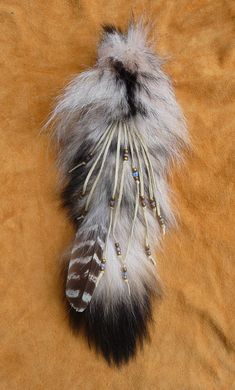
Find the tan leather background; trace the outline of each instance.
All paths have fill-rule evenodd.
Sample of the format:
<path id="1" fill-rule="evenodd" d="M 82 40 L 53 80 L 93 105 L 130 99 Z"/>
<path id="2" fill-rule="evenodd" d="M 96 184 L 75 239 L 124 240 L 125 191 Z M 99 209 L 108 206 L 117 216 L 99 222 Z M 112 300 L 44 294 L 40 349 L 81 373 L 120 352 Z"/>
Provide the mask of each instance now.
<path id="1" fill-rule="evenodd" d="M 1 197 L 0 232 L 1 272 L 0 299 L 2 312 L 0 327 L 1 349 L 0 390 L 84 390 L 102 389 L 123 390 L 235 390 L 235 301 L 234 228 L 232 197 L 234 174 L 233 170 L 234 124 L 232 100 L 234 96 L 234 55 L 232 39 L 234 35 L 233 0 L 159 0 L 153 1 L 103 0 L 24 0 L 14 1 L 1 0 L 0 8 L 2 52 L 1 57 L 1 134 L 0 141 Z M 194 150 L 187 158 L 185 166 L 174 173 L 172 181 L 181 222 L 180 228 L 165 239 L 164 250 L 158 257 L 160 274 L 165 286 L 165 298 L 154 306 L 155 325 L 152 330 L 152 343 L 146 346 L 130 364 L 120 369 L 109 368 L 101 357 L 90 351 L 82 335 L 76 339 L 69 330 L 60 294 L 60 257 L 74 234 L 63 210 L 59 210 L 55 151 L 47 133 L 40 135 L 39 131 L 52 106 L 53 99 L 71 76 L 94 63 L 101 22 L 117 23 L 124 28 L 132 10 L 136 16 L 144 12 L 156 22 L 156 47 L 161 54 L 170 56 L 166 69 L 174 81 L 177 95 L 187 118 Z"/>

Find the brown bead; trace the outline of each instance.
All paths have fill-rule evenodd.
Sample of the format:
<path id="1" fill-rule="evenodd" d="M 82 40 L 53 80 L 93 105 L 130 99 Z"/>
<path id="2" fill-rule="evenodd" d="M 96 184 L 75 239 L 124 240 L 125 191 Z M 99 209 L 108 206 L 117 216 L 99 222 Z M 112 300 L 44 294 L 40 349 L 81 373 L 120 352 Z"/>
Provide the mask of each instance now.
<path id="1" fill-rule="evenodd" d="M 156 208 L 156 201 L 154 199 L 150 199 L 150 207 L 152 208 Z"/>
<path id="2" fill-rule="evenodd" d="M 141 197 L 141 203 L 142 207 L 146 207 L 146 205 L 145 198 L 143 197 Z"/>
<path id="3" fill-rule="evenodd" d="M 117 241 L 115 244 L 116 249 L 117 248 L 121 247 L 120 246 L 120 245 Z"/>
<path id="4" fill-rule="evenodd" d="M 149 244 L 148 246 L 147 244 L 145 248 L 147 256 L 151 256 L 151 252 Z"/>
<path id="5" fill-rule="evenodd" d="M 128 161 L 128 154 L 129 152 L 127 148 L 125 148 L 124 151 L 123 155 L 123 159 L 124 161 Z"/>
<path id="6" fill-rule="evenodd" d="M 115 200 L 116 199 L 112 198 L 110 200 L 110 207 L 113 208 L 114 208 L 115 204 Z"/>
<path id="7" fill-rule="evenodd" d="M 93 156 L 91 155 L 93 154 L 89 154 L 85 157 L 85 161 L 84 162 L 86 163 L 90 161 Z"/>

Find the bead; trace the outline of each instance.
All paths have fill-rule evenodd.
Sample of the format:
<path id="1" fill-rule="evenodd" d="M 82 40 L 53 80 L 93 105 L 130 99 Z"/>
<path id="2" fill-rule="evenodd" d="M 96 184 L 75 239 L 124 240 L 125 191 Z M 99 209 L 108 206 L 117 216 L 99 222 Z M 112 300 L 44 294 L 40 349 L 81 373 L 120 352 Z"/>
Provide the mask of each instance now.
<path id="1" fill-rule="evenodd" d="M 139 173 L 136 171 L 132 173 L 132 174 L 134 178 L 139 176 Z"/>
<path id="2" fill-rule="evenodd" d="M 151 251 L 149 245 L 146 245 L 145 249 L 147 256 L 151 256 Z"/>
<path id="3" fill-rule="evenodd" d="M 116 241 L 115 246 L 117 255 L 120 256 L 121 254 L 120 244 L 117 242 Z"/>
<path id="4" fill-rule="evenodd" d="M 122 269 L 123 272 L 127 272 L 127 267 L 125 266 L 123 266 Z"/>
<path id="5" fill-rule="evenodd" d="M 127 148 L 124 148 L 123 156 L 123 160 L 126 161 L 128 161 L 128 154 L 129 152 Z"/>
<path id="6" fill-rule="evenodd" d="M 136 168 L 133 168 L 132 173 L 132 175 L 135 181 L 139 181 L 139 173 Z"/>
<path id="7" fill-rule="evenodd" d="M 112 198 L 111 197 L 110 202 L 109 204 L 111 208 L 114 208 L 115 204 L 115 200 L 116 199 Z"/>
<path id="8" fill-rule="evenodd" d="M 150 207 L 154 209 L 155 207 L 156 209 L 156 201 L 153 199 L 148 200 L 150 201 Z"/>
<path id="9" fill-rule="evenodd" d="M 84 164 L 85 162 L 85 164 L 91 160 L 92 156 L 91 152 L 90 154 L 88 154 L 85 158 Z"/>
<path id="10" fill-rule="evenodd" d="M 101 263 L 105 264 L 106 262 L 106 260 L 107 259 L 103 258 L 101 259 Z"/>
<path id="11" fill-rule="evenodd" d="M 104 271 L 106 267 L 104 264 L 101 264 L 100 267 L 101 271 Z"/>
<path id="12" fill-rule="evenodd" d="M 146 207 L 146 202 L 144 197 L 142 196 L 141 195 L 140 199 L 142 207 Z"/>
<path id="13" fill-rule="evenodd" d="M 126 280 L 127 280 L 127 274 L 125 272 L 122 276 L 123 279 Z"/>

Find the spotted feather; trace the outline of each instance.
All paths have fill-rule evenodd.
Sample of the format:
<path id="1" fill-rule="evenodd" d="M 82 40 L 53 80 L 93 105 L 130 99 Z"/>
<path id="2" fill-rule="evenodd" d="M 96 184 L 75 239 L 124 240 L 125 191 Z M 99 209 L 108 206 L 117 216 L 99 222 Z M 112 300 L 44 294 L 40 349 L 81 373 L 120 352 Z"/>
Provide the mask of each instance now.
<path id="1" fill-rule="evenodd" d="M 90 302 L 98 280 L 99 276 L 102 271 L 102 255 L 104 247 L 104 234 L 101 229 L 97 228 L 94 229 L 90 228 L 89 240 L 83 232 L 83 234 L 78 231 L 75 237 L 74 244 L 71 253 L 71 257 L 68 268 L 66 288 L 66 296 L 70 304 L 77 312 L 81 312 L 85 310 Z"/>

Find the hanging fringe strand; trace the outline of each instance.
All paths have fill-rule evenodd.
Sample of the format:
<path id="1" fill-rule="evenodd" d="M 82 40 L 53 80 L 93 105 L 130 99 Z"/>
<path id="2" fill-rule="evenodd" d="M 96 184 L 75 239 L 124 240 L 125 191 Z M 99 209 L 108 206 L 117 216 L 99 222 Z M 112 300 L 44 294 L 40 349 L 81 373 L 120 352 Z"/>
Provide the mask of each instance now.
<path id="1" fill-rule="evenodd" d="M 145 143 L 136 127 L 132 128 L 126 123 L 117 122 L 111 125 L 107 128 L 97 144 L 89 155 L 93 157 L 96 151 L 98 153 L 86 177 L 83 188 L 83 196 L 87 195 L 85 210 L 87 212 L 96 188 L 101 177 L 110 148 L 111 142 L 117 134 L 116 159 L 114 177 L 114 182 L 112 194 L 109 205 L 110 209 L 110 218 L 108 230 L 100 268 L 101 268 L 100 276 L 97 281 L 97 286 L 105 270 L 107 258 L 107 245 L 112 231 L 117 256 L 121 264 L 121 274 L 128 287 L 128 291 L 130 295 L 130 288 L 127 273 L 128 254 L 130 249 L 135 227 L 135 222 L 138 215 L 140 203 L 145 223 L 145 228 L 144 251 L 151 262 L 155 265 L 157 265 L 151 254 L 149 239 L 149 231 L 148 218 L 146 214 L 145 185 L 144 181 L 148 177 L 148 182 L 146 186 L 148 189 L 151 208 L 158 218 L 163 234 L 165 234 L 165 224 L 161 215 L 159 202 L 155 201 L 157 194 L 157 186 L 153 171 L 150 154 Z M 124 258 L 115 233 L 117 223 L 120 217 L 120 209 L 123 196 L 126 167 L 129 161 L 129 151 L 131 159 L 131 169 L 133 178 L 136 184 L 136 190 L 134 211 L 131 228 Z M 87 193 L 88 184 L 96 167 L 101 159 L 101 164 L 97 175 L 89 192 Z M 143 167 L 145 165 L 147 176 L 144 180 Z M 82 162 L 70 170 L 71 171 L 86 163 Z M 124 147 L 121 152 L 121 141 Z M 123 158 L 119 159 L 122 152 Z"/>

